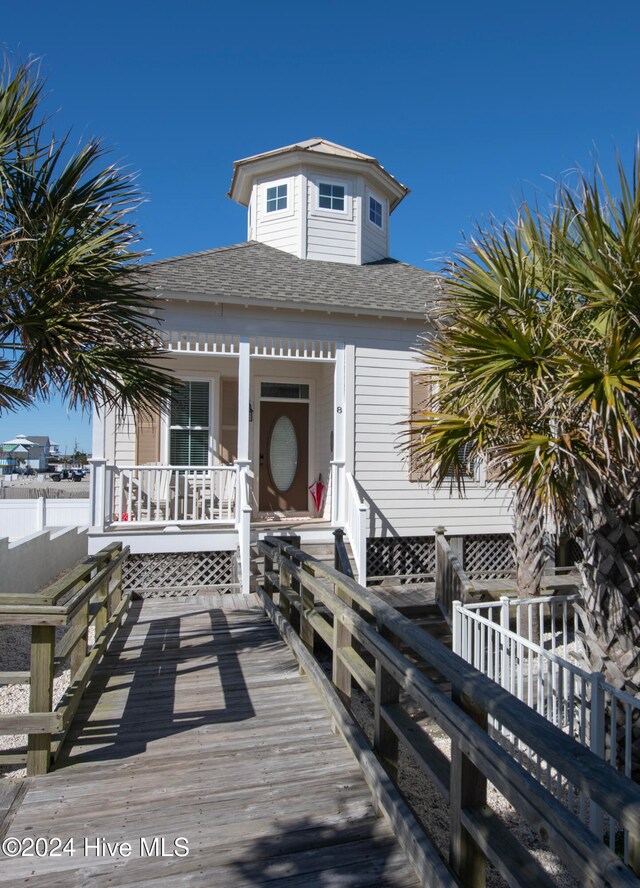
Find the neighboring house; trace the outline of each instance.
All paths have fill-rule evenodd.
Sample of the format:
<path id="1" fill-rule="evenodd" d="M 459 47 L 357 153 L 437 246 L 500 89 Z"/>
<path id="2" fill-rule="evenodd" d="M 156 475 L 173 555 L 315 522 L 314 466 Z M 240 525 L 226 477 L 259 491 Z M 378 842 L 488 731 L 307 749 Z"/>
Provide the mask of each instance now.
<path id="1" fill-rule="evenodd" d="M 22 468 L 30 468 L 40 472 L 47 470 L 50 460 L 58 458 L 58 445 L 51 442 L 48 436 L 28 436 L 20 434 L 2 445 L 5 451 L 12 453 L 15 460 Z"/>
<path id="2" fill-rule="evenodd" d="M 12 448 L 6 449 L 2 446 L 0 448 L 0 474 L 11 474 L 18 468 L 18 462 Z"/>
<path id="3" fill-rule="evenodd" d="M 512 526 L 506 496 L 476 468 L 464 500 L 415 473 L 399 446 L 399 435 L 420 395 L 415 347 L 441 286 L 438 276 L 388 257 L 390 215 L 409 192 L 373 158 L 319 138 L 235 162 L 230 197 L 248 209 L 248 242 L 150 263 L 146 280 L 157 305 L 158 327 L 177 382 L 171 403 L 160 413 L 119 418 L 94 411 L 91 552 L 113 539 L 124 540 L 138 556 L 166 553 L 233 553 L 239 548 L 243 590 L 248 588 L 249 543 L 260 535 L 290 530 L 306 541 L 330 541 L 333 528 L 346 527 L 361 580 L 368 574 L 379 574 L 398 564 L 415 564 L 433 541 L 433 526 L 445 524 L 451 534 L 508 534 Z M 310 487 L 321 478 L 326 489 L 317 509 Z"/>

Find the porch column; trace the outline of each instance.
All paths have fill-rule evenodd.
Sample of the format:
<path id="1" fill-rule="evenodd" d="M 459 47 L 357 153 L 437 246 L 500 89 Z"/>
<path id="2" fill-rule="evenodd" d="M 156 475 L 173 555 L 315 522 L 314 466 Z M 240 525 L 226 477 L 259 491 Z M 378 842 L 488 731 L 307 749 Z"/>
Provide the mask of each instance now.
<path id="1" fill-rule="evenodd" d="M 250 395 L 250 338 L 244 335 L 239 342 L 238 385 L 238 417 L 237 464 L 238 468 L 237 479 L 238 488 L 236 493 L 238 541 L 241 572 L 241 587 L 243 595 L 250 592 L 250 526 L 252 509 L 248 497 L 248 472 L 251 462 L 249 458 L 249 417 Z"/>
<path id="2" fill-rule="evenodd" d="M 237 457 L 239 462 L 249 462 L 249 415 L 250 393 L 250 341 L 248 337 L 241 337 L 239 344 L 238 387 L 238 426 Z"/>
<path id="3" fill-rule="evenodd" d="M 88 461 L 91 465 L 90 509 L 90 524 L 92 529 L 104 532 L 105 516 L 106 459 L 105 432 L 105 410 L 94 404 L 92 412 L 92 458 Z"/>
<path id="4" fill-rule="evenodd" d="M 331 520 L 334 525 L 344 524 L 345 517 L 344 512 L 345 479 L 346 439 L 345 369 L 345 351 L 343 343 L 336 343 L 336 349 L 334 379 L 334 448 L 332 464 L 332 488 Z"/>

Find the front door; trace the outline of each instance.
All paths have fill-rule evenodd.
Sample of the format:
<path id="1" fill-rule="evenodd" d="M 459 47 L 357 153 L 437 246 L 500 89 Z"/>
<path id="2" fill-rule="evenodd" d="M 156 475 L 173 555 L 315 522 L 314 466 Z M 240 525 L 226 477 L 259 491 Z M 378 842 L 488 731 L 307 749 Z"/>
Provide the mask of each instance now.
<path id="1" fill-rule="evenodd" d="M 261 401 L 260 409 L 259 506 L 260 511 L 308 511 L 308 460 L 309 404 L 304 403 Z"/>

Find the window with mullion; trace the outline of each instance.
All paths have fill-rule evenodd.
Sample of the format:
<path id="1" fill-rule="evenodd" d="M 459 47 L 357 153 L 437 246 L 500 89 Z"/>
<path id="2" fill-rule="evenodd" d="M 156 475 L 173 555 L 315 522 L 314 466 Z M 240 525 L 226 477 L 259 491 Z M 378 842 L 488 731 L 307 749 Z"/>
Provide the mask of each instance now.
<path id="1" fill-rule="evenodd" d="M 189 382 L 177 382 L 172 385 L 170 413 L 170 427 L 169 460 L 171 465 L 207 465 L 209 461 L 209 434 L 210 430 L 209 413 L 209 397 L 210 385 L 208 381 L 191 381 Z"/>
<path id="2" fill-rule="evenodd" d="M 383 220 L 383 216 L 382 214 L 383 208 L 381 203 L 373 197 L 369 196 L 369 218 L 372 223 L 382 229 Z"/>
<path id="3" fill-rule="evenodd" d="M 287 208 L 287 183 L 284 184 L 268 187 L 266 193 L 266 209 L 267 213 L 283 210 Z"/>
<path id="4" fill-rule="evenodd" d="M 341 185 L 326 183 L 319 183 L 318 188 L 318 207 L 322 209 L 327 209 L 340 211 L 344 211 L 345 207 L 345 187 Z"/>

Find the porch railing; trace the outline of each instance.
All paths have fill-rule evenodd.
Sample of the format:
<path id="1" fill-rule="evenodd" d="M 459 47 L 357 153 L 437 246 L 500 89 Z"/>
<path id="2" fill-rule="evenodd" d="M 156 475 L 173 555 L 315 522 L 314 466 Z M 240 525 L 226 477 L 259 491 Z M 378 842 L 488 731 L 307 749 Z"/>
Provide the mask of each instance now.
<path id="1" fill-rule="evenodd" d="M 361 585 L 366 586 L 367 576 L 366 569 L 366 526 L 367 506 L 361 499 L 352 473 L 345 473 L 345 529 L 350 542 L 356 569 L 356 579 Z"/>
<path id="2" fill-rule="evenodd" d="M 606 683 L 601 672 L 588 673 L 570 661 L 571 646 L 578 642 L 580 627 L 574 605 L 582 599 L 577 595 L 511 600 L 504 596 L 499 602 L 466 604 L 456 601 L 453 606 L 453 650 L 465 660 L 573 738 L 590 749 L 627 777 L 634 777 L 640 768 L 640 758 L 638 754 L 637 725 L 640 720 L 640 700 Z M 629 835 L 613 816 L 606 817 L 598 806 L 589 803 L 576 785 L 541 767 L 541 763 L 523 739 L 518 739 L 500 723 L 492 726 L 522 763 L 547 785 L 548 789 L 581 817 L 599 837 L 606 837 L 612 850 L 618 848 L 627 862 L 629 855 Z"/>
<path id="3" fill-rule="evenodd" d="M 237 466 L 150 466 L 146 465 L 120 466 L 106 466 L 107 480 L 107 501 L 105 510 L 108 523 L 119 525 L 133 522 L 148 525 L 202 523 L 236 523 Z"/>

